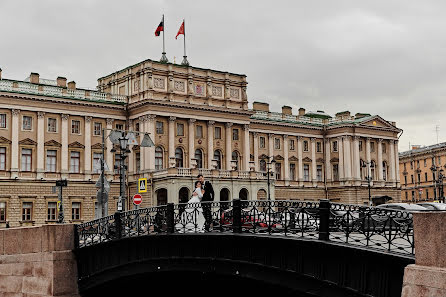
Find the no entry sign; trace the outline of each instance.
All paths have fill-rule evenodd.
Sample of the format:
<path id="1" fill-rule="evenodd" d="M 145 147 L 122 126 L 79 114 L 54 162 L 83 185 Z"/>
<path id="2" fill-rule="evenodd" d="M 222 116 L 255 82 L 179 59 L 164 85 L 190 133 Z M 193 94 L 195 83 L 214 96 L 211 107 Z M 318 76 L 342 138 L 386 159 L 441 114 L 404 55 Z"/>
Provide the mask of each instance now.
<path id="1" fill-rule="evenodd" d="M 133 203 L 136 205 L 140 205 L 142 202 L 142 196 L 139 194 L 135 194 L 133 197 Z"/>

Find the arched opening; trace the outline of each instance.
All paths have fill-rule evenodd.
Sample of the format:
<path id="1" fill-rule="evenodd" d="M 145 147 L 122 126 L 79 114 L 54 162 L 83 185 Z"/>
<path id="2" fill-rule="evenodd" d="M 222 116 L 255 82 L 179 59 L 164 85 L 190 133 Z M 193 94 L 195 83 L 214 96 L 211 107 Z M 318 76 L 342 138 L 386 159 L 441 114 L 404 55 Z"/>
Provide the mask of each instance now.
<path id="1" fill-rule="evenodd" d="M 156 190 L 157 204 L 157 206 L 163 205 L 167 205 L 167 189 L 163 188 Z"/>
<path id="2" fill-rule="evenodd" d="M 202 150 L 198 149 L 196 149 L 195 152 L 194 157 L 197 161 L 197 168 L 203 168 L 203 154 Z"/>
<path id="3" fill-rule="evenodd" d="M 267 200 L 267 193 L 264 189 L 260 189 L 257 193 L 257 200 Z"/>
<path id="4" fill-rule="evenodd" d="M 215 150 L 214 153 L 214 160 L 216 160 L 217 164 L 217 165 L 216 169 L 220 170 L 222 168 L 221 165 L 222 156 L 221 155 L 221 151 L 217 150 Z"/>
<path id="5" fill-rule="evenodd" d="M 226 188 L 224 188 L 220 190 L 220 201 L 223 202 L 229 202 L 229 196 L 230 194 L 228 189 Z M 221 205 L 223 209 L 225 209 L 229 208 L 229 205 L 225 205 L 225 203 L 222 203 Z"/>
<path id="6" fill-rule="evenodd" d="M 175 167 L 179 168 L 183 168 L 184 167 L 183 158 L 183 151 L 179 146 L 175 151 Z"/>
<path id="7" fill-rule="evenodd" d="M 242 188 L 239 193 L 239 199 L 244 200 L 248 200 L 248 196 L 249 194 L 247 189 L 246 188 Z"/>
<path id="8" fill-rule="evenodd" d="M 189 193 L 189 189 L 186 187 L 182 187 L 179 191 L 179 203 L 187 203 L 189 199 L 190 195 Z"/>
<path id="9" fill-rule="evenodd" d="M 236 165 L 235 170 L 239 171 L 238 170 L 240 169 L 239 162 L 240 164 L 239 159 L 239 153 L 237 151 L 233 151 L 232 154 L 232 161 L 236 161 Z"/>
<path id="10" fill-rule="evenodd" d="M 160 170 L 164 168 L 163 155 L 163 148 L 158 146 L 158 147 L 155 148 L 155 168 L 156 170 Z"/>

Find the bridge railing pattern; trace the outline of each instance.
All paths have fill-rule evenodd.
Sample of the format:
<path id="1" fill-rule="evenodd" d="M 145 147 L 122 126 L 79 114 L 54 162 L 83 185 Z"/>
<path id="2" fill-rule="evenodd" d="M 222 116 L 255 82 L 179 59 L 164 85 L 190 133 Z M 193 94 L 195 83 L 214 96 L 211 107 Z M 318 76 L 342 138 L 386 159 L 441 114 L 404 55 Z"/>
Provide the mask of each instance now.
<path id="1" fill-rule="evenodd" d="M 246 233 L 275 236 L 287 236 L 297 238 L 304 238 L 339 242 L 358 246 L 383 250 L 394 253 L 414 255 L 413 225 L 412 214 L 402 211 L 395 211 L 371 207 L 330 203 L 327 199 L 316 202 L 292 201 L 258 201 L 236 199 L 232 201 L 172 204 L 123 212 L 89 222 L 77 225 L 77 248 L 123 238 L 155 234 L 221 232 Z"/>

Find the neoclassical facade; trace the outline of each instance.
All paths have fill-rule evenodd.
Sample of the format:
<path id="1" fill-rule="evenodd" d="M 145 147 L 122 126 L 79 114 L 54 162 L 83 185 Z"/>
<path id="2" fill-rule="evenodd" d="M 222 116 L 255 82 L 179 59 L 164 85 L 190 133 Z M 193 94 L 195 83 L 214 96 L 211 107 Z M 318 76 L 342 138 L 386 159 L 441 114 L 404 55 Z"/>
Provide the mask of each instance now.
<path id="1" fill-rule="evenodd" d="M 372 196 L 390 196 L 396 201 L 400 200 L 398 136 L 401 131 L 395 124 L 375 115 L 341 112 L 332 117 L 320 111 L 307 113 L 302 107 L 295 115 L 290 107 L 284 106 L 280 113 L 270 111 L 268 103 L 254 102 L 252 110 L 248 108 L 246 76 L 225 72 L 146 60 L 98 79 L 97 91 L 77 88 L 75 82 L 59 77 L 55 80 L 42 79 L 36 72 L 23 81 L 10 80 L 0 77 L 0 224 L 10 221 L 10 225 L 40 224 L 55 221 L 57 194 L 51 193 L 56 179 L 68 179 L 68 187 L 63 191 L 66 221 L 76 222 L 95 218 L 96 184 L 99 175 L 98 163 L 101 157 L 102 129 L 122 129 L 150 133 L 155 147 L 131 146 L 128 158 L 127 195 L 131 196 L 136 193 L 136 179 L 148 177 L 150 190 L 143 195 L 143 206 L 185 201 L 190 197 L 197 174 L 201 173 L 214 184 L 216 200 L 230 200 L 237 197 L 244 199 L 268 199 L 267 170 L 271 172 L 270 199 L 288 199 L 315 200 L 326 198 L 341 202 L 361 204 L 368 202 L 367 175 L 372 177 Z M 109 213 L 115 211 L 119 190 L 119 177 L 114 167 L 120 156 L 112 152 L 112 142 L 107 138 L 105 159 L 108 166 L 107 179 L 112 181 L 108 207 Z"/>

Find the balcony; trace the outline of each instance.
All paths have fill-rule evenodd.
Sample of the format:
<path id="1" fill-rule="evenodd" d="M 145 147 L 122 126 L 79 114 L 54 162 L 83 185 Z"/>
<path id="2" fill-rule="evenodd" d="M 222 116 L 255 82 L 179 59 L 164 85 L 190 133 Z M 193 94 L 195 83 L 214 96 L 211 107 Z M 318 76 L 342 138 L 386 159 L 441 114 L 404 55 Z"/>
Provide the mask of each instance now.
<path id="1" fill-rule="evenodd" d="M 163 178 L 184 177 L 191 177 L 195 178 L 199 173 L 206 177 L 220 178 L 229 179 L 245 179 L 266 180 L 267 178 L 262 172 L 248 171 L 224 170 L 198 169 L 184 168 L 169 168 L 167 169 L 159 170 L 151 173 L 153 179 Z"/>

